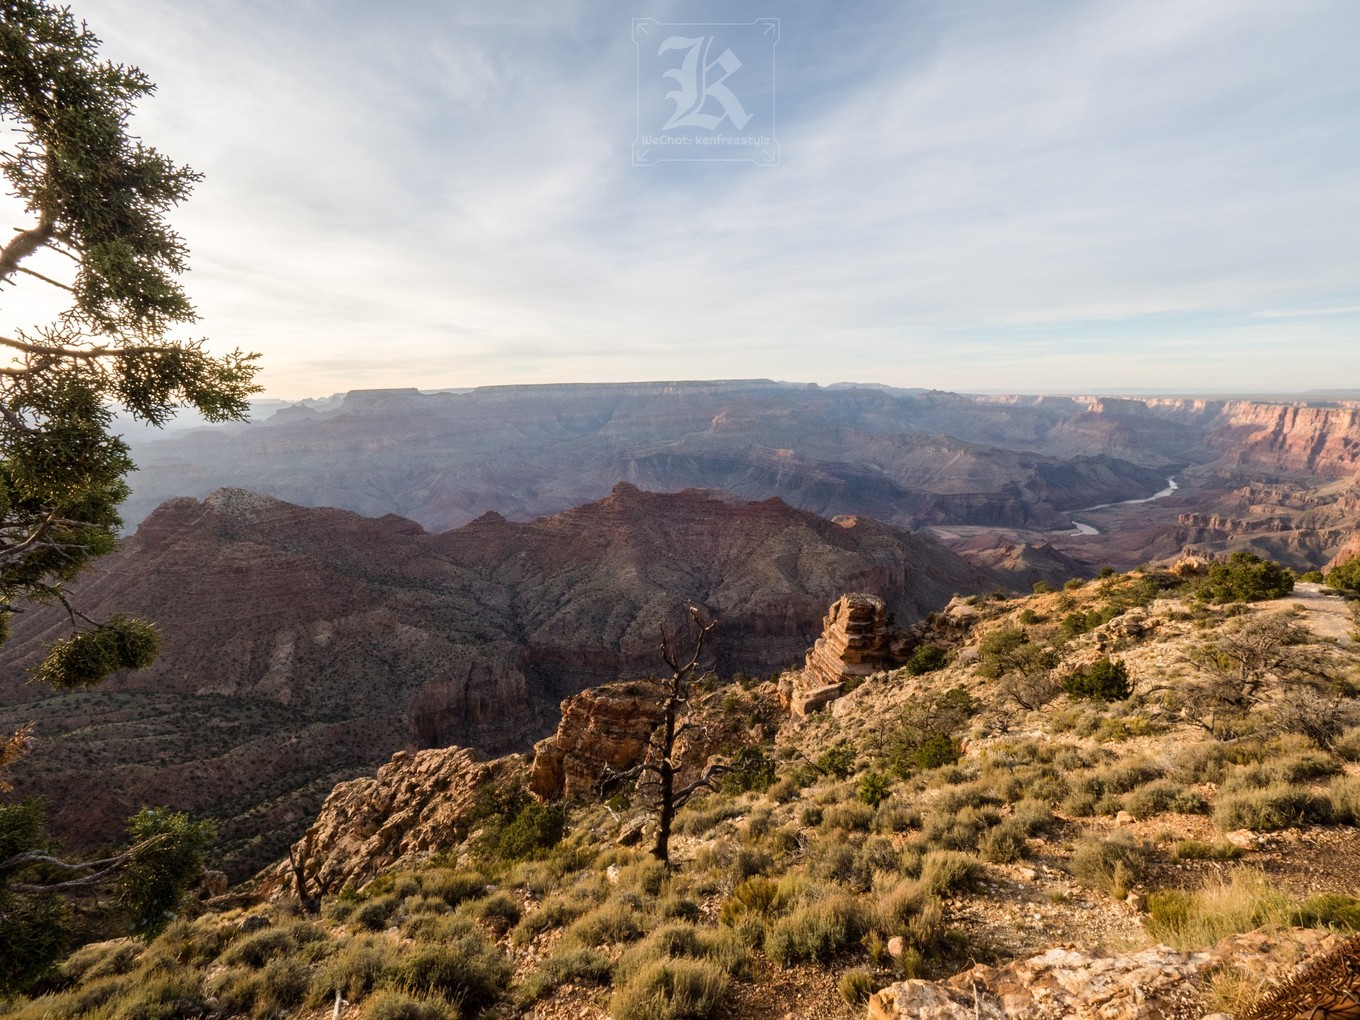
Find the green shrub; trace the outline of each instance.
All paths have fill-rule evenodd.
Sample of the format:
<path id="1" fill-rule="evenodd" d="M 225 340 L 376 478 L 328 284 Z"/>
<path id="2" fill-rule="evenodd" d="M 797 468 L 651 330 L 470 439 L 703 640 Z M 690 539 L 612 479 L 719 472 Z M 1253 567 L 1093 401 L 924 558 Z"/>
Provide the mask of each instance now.
<path id="1" fill-rule="evenodd" d="M 1130 886 L 1141 876 L 1144 858 L 1144 852 L 1127 837 L 1121 836 L 1105 839 L 1087 839 L 1078 845 L 1071 858 L 1071 869 L 1075 879 L 1088 888 L 1105 892 L 1118 899 L 1124 898 Z"/>
<path id="2" fill-rule="evenodd" d="M 1353 592 L 1360 591 L 1360 554 L 1332 567 L 1325 575 L 1324 582 L 1327 586 L 1344 591 Z"/>
<path id="3" fill-rule="evenodd" d="M 325 1005 L 332 1001 L 337 988 L 347 1001 L 357 1003 L 380 984 L 385 975 L 393 969 L 397 954 L 395 944 L 372 936 L 358 936 L 350 940 L 320 966 L 310 982 L 308 1001 L 312 1006 Z"/>
<path id="4" fill-rule="evenodd" d="M 501 809 L 501 813 L 487 820 L 477 841 L 476 850 L 482 856 L 494 859 L 515 860 L 539 856 L 557 845 L 565 832 L 566 810 L 563 805 L 543 805 L 522 791 L 516 791 L 516 795 Z"/>
<path id="5" fill-rule="evenodd" d="M 1295 925 L 1303 927 L 1324 927 L 1352 931 L 1360 930 L 1360 898 L 1336 893 L 1323 893 L 1311 897 L 1298 908 L 1292 920 Z"/>
<path id="6" fill-rule="evenodd" d="M 577 983 L 606 984 L 609 980 L 614 968 L 609 958 L 594 948 L 582 946 L 569 940 L 563 940 L 549 957 L 542 961 L 517 993 L 516 999 L 521 1008 L 528 1007 L 563 984 L 570 982 Z"/>
<path id="7" fill-rule="evenodd" d="M 688 960 L 655 961 L 638 971 L 632 978 L 616 988 L 610 1002 L 610 1015 L 616 1020 L 702 1020 L 714 1016 L 727 987 L 728 978 L 721 968 L 707 962 Z"/>
<path id="8" fill-rule="evenodd" d="M 1194 791 L 1186 789 L 1172 779 L 1159 779 L 1138 787 L 1124 796 L 1122 807 L 1140 821 L 1168 812 L 1187 814 L 1204 814 L 1208 812 L 1208 803 L 1202 795 Z"/>
<path id="9" fill-rule="evenodd" d="M 1217 562 L 1210 565 L 1207 576 L 1196 588 L 1196 597 L 1214 603 L 1233 602 L 1253 602 L 1281 598 L 1293 590 L 1294 576 L 1291 571 L 1277 563 L 1262 558 L 1248 551 L 1240 550 L 1233 553 L 1226 562 Z"/>
<path id="10" fill-rule="evenodd" d="M 872 807 L 876 807 L 889 797 L 892 785 L 892 781 L 887 777 L 875 771 L 869 771 L 862 776 L 856 786 L 856 795 L 860 801 Z"/>
<path id="11" fill-rule="evenodd" d="M 922 861 L 920 879 L 921 885 L 930 896 L 942 896 L 952 891 L 974 887 L 980 878 L 983 871 L 980 861 L 973 855 L 952 850 L 932 850 L 925 854 Z"/>
<path id="12" fill-rule="evenodd" d="M 1253 869 L 1239 867 L 1232 870 L 1226 878 L 1213 878 L 1199 891 L 1161 890 L 1149 894 L 1146 927 L 1152 937 L 1181 949 L 1197 949 L 1212 945 L 1230 935 L 1244 933 L 1262 926 L 1282 927 L 1290 924 L 1294 911 L 1287 894 L 1275 888 L 1262 873 Z"/>
<path id="13" fill-rule="evenodd" d="M 978 846 L 983 860 L 995 863 L 1011 863 L 1027 856 L 1026 831 L 1024 824 L 1015 819 L 1007 819 L 985 833 Z"/>
<path id="14" fill-rule="evenodd" d="M 748 792 L 764 792 L 777 780 L 777 762 L 772 758 L 766 756 L 762 749 L 755 747 L 749 747 L 744 749 L 736 762 L 737 767 L 731 772 L 724 774 L 717 785 L 722 792 L 732 795 Z"/>
<path id="15" fill-rule="evenodd" d="M 451 1004 L 437 996 L 418 998 L 399 991 L 385 990 L 377 993 L 369 1000 L 363 1012 L 363 1020 L 457 1020 L 459 1013 Z"/>
<path id="16" fill-rule="evenodd" d="M 825 750 L 816 760 L 816 766 L 824 774 L 843 780 L 848 778 L 855 771 L 856 757 L 854 749 L 845 744 Z"/>
<path id="17" fill-rule="evenodd" d="M 913 676 L 917 676 L 936 671 L 944 667 L 947 661 L 947 654 L 943 648 L 931 643 L 925 643 L 917 647 L 908 658 L 905 665 L 906 671 Z"/>
<path id="18" fill-rule="evenodd" d="M 864 968 L 856 968 L 843 973 L 838 983 L 838 990 L 843 1000 L 852 1007 L 860 1007 L 866 1004 L 874 989 L 874 981 L 872 973 Z"/>
<path id="19" fill-rule="evenodd" d="M 1062 690 L 1072 698 L 1105 702 L 1123 701 L 1130 697 L 1132 692 L 1127 666 L 1120 660 L 1114 660 L 1104 657 L 1091 664 L 1069 674 L 1062 680 Z"/>
<path id="20" fill-rule="evenodd" d="M 856 941 L 865 931 L 863 910 L 853 896 L 843 893 L 832 893 L 822 898 L 802 905 L 767 929 L 764 948 L 767 956 L 778 966 L 785 967 L 797 962 L 824 962 Z"/>
<path id="21" fill-rule="evenodd" d="M 1245 829 L 1257 831 L 1274 831 L 1313 822 L 1327 822 L 1330 814 L 1330 805 L 1325 798 L 1314 797 L 1306 788 L 1284 784 L 1275 784 L 1266 788 L 1234 793 L 1221 794 L 1213 813 L 1214 824 L 1222 831 Z"/>
<path id="22" fill-rule="evenodd" d="M 399 901 L 396 896 L 388 894 L 375 897 L 360 904 L 351 916 L 352 921 L 360 927 L 372 931 L 380 931 L 388 928 L 390 920 L 399 905 Z"/>
<path id="23" fill-rule="evenodd" d="M 439 944 L 419 943 L 402 952 L 392 973 L 393 981 L 405 992 L 442 997 L 457 1003 L 463 1011 L 473 1015 L 499 998 L 510 978 L 511 966 L 500 950 L 471 925 Z"/>

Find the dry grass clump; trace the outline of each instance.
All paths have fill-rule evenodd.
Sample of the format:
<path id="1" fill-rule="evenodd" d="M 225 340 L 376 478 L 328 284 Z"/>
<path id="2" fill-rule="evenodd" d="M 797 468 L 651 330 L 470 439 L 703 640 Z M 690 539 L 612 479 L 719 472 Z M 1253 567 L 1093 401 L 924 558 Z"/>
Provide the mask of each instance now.
<path id="1" fill-rule="evenodd" d="M 865 968 L 854 968 L 843 973 L 838 983 L 838 991 L 844 1001 L 849 1005 L 856 1007 L 863 1006 L 872 994 L 874 989 L 874 981 L 873 974 Z"/>
<path id="2" fill-rule="evenodd" d="M 1274 887 L 1262 872 L 1248 867 L 1236 867 L 1225 876 L 1212 879 L 1198 891 L 1190 892 L 1172 889 L 1159 890 L 1149 895 L 1147 927 L 1149 935 L 1178 949 L 1194 949 L 1212 945 L 1230 935 L 1247 932 L 1262 926 L 1284 927 L 1289 925 L 1294 915 L 1294 905 L 1289 895 Z"/>
<path id="3" fill-rule="evenodd" d="M 1336 823 L 1360 827 L 1360 776 L 1342 777 L 1335 781 L 1328 790 L 1328 798 L 1330 802 L 1332 819 Z"/>
<path id="4" fill-rule="evenodd" d="M 519 989 L 515 999 L 521 1008 L 526 1008 L 567 982 L 578 983 L 605 984 L 613 972 L 613 965 L 609 958 L 596 949 L 563 938 L 558 944 L 551 955 L 544 959 Z"/>
<path id="5" fill-rule="evenodd" d="M 950 892 L 973 887 L 980 878 L 983 870 L 979 859 L 971 854 L 950 850 L 932 850 L 924 855 L 921 866 L 920 883 L 930 896 L 942 896 Z"/>
<path id="6" fill-rule="evenodd" d="M 1264 788 L 1250 788 L 1234 792 L 1225 787 L 1213 812 L 1213 822 L 1222 831 L 1229 832 L 1241 829 L 1257 831 L 1275 831 L 1314 822 L 1326 822 L 1332 813 L 1328 799 L 1314 796 L 1306 787 L 1278 783 Z"/>
<path id="7" fill-rule="evenodd" d="M 567 928 L 566 936 L 584 945 L 598 947 L 606 944 L 633 940 L 643 935 L 643 918 L 641 914 L 641 902 L 634 897 L 624 894 L 608 901 L 582 915 Z"/>
<path id="8" fill-rule="evenodd" d="M 785 967 L 798 962 L 825 962 L 851 945 L 868 930 L 866 910 L 854 896 L 841 892 L 833 892 L 802 904 L 767 928 L 764 940 L 765 954 L 778 966 Z"/>
<path id="9" fill-rule="evenodd" d="M 311 978 L 307 996 L 308 1003 L 314 1006 L 323 1005 L 333 1000 L 335 992 L 339 990 L 345 1000 L 356 1003 L 380 985 L 385 976 L 394 971 L 399 951 L 395 942 L 390 937 L 361 935 L 349 940 L 333 955 L 327 959 Z"/>
<path id="10" fill-rule="evenodd" d="M 436 996 L 418 997 L 395 990 L 384 990 L 374 995 L 364 1008 L 362 1016 L 366 1020 L 456 1020 L 460 1013 L 450 1003 Z"/>
<path id="11" fill-rule="evenodd" d="M 1170 859 L 1174 862 L 1197 860 L 1229 861 L 1239 859 L 1243 854 L 1242 849 L 1228 842 L 1213 844 L 1193 839 L 1185 839 L 1175 843 L 1170 852 Z"/>
<path id="12" fill-rule="evenodd" d="M 1070 867 L 1074 878 L 1088 888 L 1105 892 L 1118 899 L 1125 898 L 1130 887 L 1141 875 L 1145 857 L 1144 851 L 1128 837 L 1120 834 L 1107 839 L 1085 839 L 1078 845 L 1071 858 Z"/>
<path id="13" fill-rule="evenodd" d="M 701 1020 L 714 1016 L 727 987 L 728 977 L 720 967 L 703 960 L 653 960 L 628 979 L 616 986 L 610 1001 L 610 1015 L 616 1020 Z"/>
<path id="14" fill-rule="evenodd" d="M 1163 778 L 1141 785 L 1123 796 L 1122 807 L 1140 821 L 1168 812 L 1183 814 L 1206 814 L 1209 809 L 1208 801 L 1202 794 L 1184 787 L 1174 779 Z"/>
<path id="15" fill-rule="evenodd" d="M 1344 760 L 1350 762 L 1360 761 L 1360 724 L 1347 729 L 1332 740 L 1331 747 L 1334 753 Z"/>

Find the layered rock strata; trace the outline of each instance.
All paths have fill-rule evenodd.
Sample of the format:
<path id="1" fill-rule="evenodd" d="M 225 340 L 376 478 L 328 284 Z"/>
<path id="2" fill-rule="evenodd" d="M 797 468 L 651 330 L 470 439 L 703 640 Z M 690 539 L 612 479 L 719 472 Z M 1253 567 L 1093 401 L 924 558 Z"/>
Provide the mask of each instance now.
<path id="1" fill-rule="evenodd" d="M 804 668 L 781 679 L 781 694 L 790 713 L 797 718 L 803 718 L 824 708 L 844 692 L 847 681 L 860 680 L 901 663 L 909 640 L 896 626 L 884 601 L 879 596 L 863 593 L 850 593 L 842 596 L 832 605 L 824 618 L 821 634 L 806 655 Z"/>

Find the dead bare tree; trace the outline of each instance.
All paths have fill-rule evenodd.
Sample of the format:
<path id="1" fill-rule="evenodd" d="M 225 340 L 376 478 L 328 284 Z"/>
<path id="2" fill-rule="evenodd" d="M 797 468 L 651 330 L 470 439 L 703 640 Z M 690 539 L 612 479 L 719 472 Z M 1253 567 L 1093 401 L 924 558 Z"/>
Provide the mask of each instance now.
<path id="1" fill-rule="evenodd" d="M 1276 613 L 1248 618 L 1206 642 L 1189 649 L 1182 658 L 1195 669 L 1195 675 L 1177 690 L 1181 715 L 1219 740 L 1234 738 L 1248 715 L 1268 710 L 1275 723 L 1288 730 L 1305 733 L 1326 746 L 1342 718 L 1341 707 L 1353 693 L 1353 686 L 1332 668 L 1322 646 L 1312 634 L 1286 614 Z"/>
<path id="2" fill-rule="evenodd" d="M 660 719 L 650 735 L 641 761 L 627 770 L 607 773 L 599 786 L 602 795 L 627 783 L 650 777 L 657 816 L 657 830 L 651 854 L 669 866 L 669 842 L 675 815 L 700 791 L 714 789 L 714 781 L 724 774 L 739 769 L 739 765 L 723 761 L 709 762 L 694 779 L 682 785 L 676 785 L 686 763 L 677 751 L 681 737 L 694 728 L 687 718 L 693 684 L 700 675 L 700 664 L 706 638 L 716 625 L 716 620 L 704 624 L 696 607 L 690 609 L 695 631 L 693 650 L 686 660 L 681 662 L 672 640 L 663 626 L 661 630 L 661 656 L 671 675 L 651 680 L 658 690 L 658 700 L 662 708 Z"/>

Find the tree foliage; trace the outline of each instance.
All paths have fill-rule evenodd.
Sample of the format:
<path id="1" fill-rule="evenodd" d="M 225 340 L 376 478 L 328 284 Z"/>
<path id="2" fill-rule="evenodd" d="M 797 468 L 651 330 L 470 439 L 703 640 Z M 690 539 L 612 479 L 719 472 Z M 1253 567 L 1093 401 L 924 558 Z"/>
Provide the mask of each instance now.
<path id="1" fill-rule="evenodd" d="M 1070 673 L 1062 681 L 1062 688 L 1070 697 L 1104 702 L 1123 701 L 1133 695 L 1127 667 L 1123 661 L 1102 657 L 1097 661 Z"/>
<path id="2" fill-rule="evenodd" d="M 202 872 L 205 850 L 215 834 L 211 822 L 190 820 L 186 814 L 165 809 L 143 810 L 129 822 L 127 848 L 111 857 L 73 862 L 59 857 L 47 831 L 44 807 L 39 800 L 0 805 L 0 994 L 22 989 L 47 972 L 65 954 L 76 932 L 76 913 L 68 897 L 91 893 L 112 899 L 129 932 L 148 939 L 160 933 L 181 908 L 186 892 Z"/>
<path id="3" fill-rule="evenodd" d="M 1360 554 L 1330 568 L 1324 578 L 1324 583 L 1329 587 L 1351 593 L 1360 593 Z"/>
<path id="4" fill-rule="evenodd" d="M 121 669 L 144 668 L 154 660 L 160 636 L 149 623 L 122 614 L 92 621 L 73 606 L 65 588 L 91 560 L 115 548 L 131 464 L 127 445 L 112 431 L 117 407 L 152 425 L 164 424 L 179 408 L 192 407 L 212 422 L 246 417 L 257 357 L 240 351 L 214 357 L 201 339 L 172 339 L 170 329 L 193 322 L 196 314 L 177 277 L 186 269 L 187 246 L 167 222 L 167 212 L 187 197 L 199 177 L 128 132 L 134 107 L 155 88 L 140 69 L 100 59 L 98 38 L 67 9 L 38 0 L 0 0 L 0 172 L 23 220 L 0 239 L 0 293 L 31 287 L 58 299 L 50 322 L 0 322 L 0 643 L 24 600 L 62 604 L 73 633 L 53 646 L 34 677 L 56 688 L 86 687 Z M 164 809 L 144 811 L 131 820 L 128 849 L 101 860 L 69 861 L 55 855 L 38 803 L 0 804 L 0 991 L 18 987 L 49 967 L 67 945 L 72 914 L 68 898 L 93 892 L 113 895 L 132 931 L 147 936 L 160 930 L 199 871 L 212 827 Z M 27 749 L 31 731 L 26 727 L 0 743 L 0 770 L 12 765 Z"/>
<path id="5" fill-rule="evenodd" d="M 1294 586 L 1294 574 L 1287 568 L 1243 549 L 1233 553 L 1226 562 L 1214 562 L 1196 592 L 1198 597 L 1212 603 L 1264 601 L 1283 597 L 1291 592 Z"/>
<path id="6" fill-rule="evenodd" d="M 167 331 L 196 317 L 177 276 L 186 268 L 187 248 L 165 219 L 168 211 L 188 196 L 199 176 L 127 132 L 134 106 L 155 88 L 139 69 L 99 59 L 99 40 L 67 10 L 36 0 L 6 0 L 0 7 L 0 117 L 8 130 L 7 145 L 0 153 L 0 171 L 27 218 L 0 248 L 0 288 L 33 287 L 57 293 L 64 306 L 50 323 L 0 326 L 0 348 L 10 356 L 0 367 L 0 621 L 25 599 L 66 602 L 65 587 L 90 560 L 114 549 L 120 525 L 117 507 L 127 494 L 128 448 L 112 431 L 114 407 L 121 406 L 141 420 L 162 425 L 178 408 L 193 407 L 211 422 L 245 417 L 257 356 L 236 351 L 218 358 L 206 352 L 203 339 L 171 340 Z M 115 670 L 146 665 L 154 654 L 156 635 L 144 624 L 124 616 L 102 624 L 83 618 L 67 604 L 77 637 L 57 645 L 39 676 L 59 686 L 84 686 Z"/>

